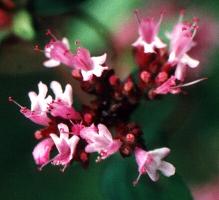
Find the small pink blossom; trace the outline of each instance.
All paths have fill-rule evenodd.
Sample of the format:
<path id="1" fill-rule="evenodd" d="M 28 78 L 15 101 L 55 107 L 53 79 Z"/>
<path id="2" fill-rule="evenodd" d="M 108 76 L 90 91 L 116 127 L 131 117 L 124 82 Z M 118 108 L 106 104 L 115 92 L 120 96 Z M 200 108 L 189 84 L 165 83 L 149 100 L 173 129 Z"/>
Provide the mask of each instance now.
<path id="1" fill-rule="evenodd" d="M 50 135 L 58 151 L 58 153 L 51 161 L 52 164 L 55 165 L 60 165 L 64 166 L 63 170 L 66 168 L 73 158 L 76 147 L 79 141 L 79 137 L 75 135 L 69 138 L 69 130 L 66 124 L 60 123 L 62 124 L 58 124 L 58 127 L 60 134 L 59 138 L 56 134 L 51 133 Z"/>
<path id="2" fill-rule="evenodd" d="M 48 109 L 47 108 L 48 102 L 49 104 L 52 100 L 52 97 L 50 96 L 46 97 L 48 89 L 46 85 L 41 82 L 38 84 L 38 88 L 39 92 L 38 95 L 34 92 L 32 91 L 28 93 L 31 103 L 31 109 L 27 109 L 26 107 L 21 107 L 21 108 L 20 112 L 26 117 L 30 119 L 32 121 L 38 124 L 42 125 L 47 126 L 51 120 L 48 118 L 47 113 Z"/>
<path id="3" fill-rule="evenodd" d="M 197 27 L 196 24 L 191 24 L 193 25 L 186 23 L 179 22 L 181 23 L 176 24 L 172 32 L 169 36 L 170 40 L 170 53 L 168 61 L 170 63 L 173 65 L 177 65 L 176 70 L 175 76 L 178 80 L 183 81 L 184 81 L 186 70 L 185 72 L 185 67 L 188 66 L 192 68 L 194 68 L 198 66 L 199 65 L 199 61 L 192 58 L 187 54 L 190 50 L 195 44 L 193 40 L 194 36 L 195 36 Z"/>
<path id="4" fill-rule="evenodd" d="M 51 89 L 52 89 L 54 94 L 55 94 L 55 100 L 52 101 L 49 105 L 51 115 L 55 116 L 56 117 L 58 116 L 63 118 L 66 119 L 74 119 L 72 120 L 78 119 L 80 118 L 80 114 L 77 112 L 75 110 L 72 106 L 73 102 L 73 93 L 71 85 L 69 84 L 66 85 L 64 92 L 63 91 L 61 85 L 56 81 L 52 81 L 50 85 Z"/>
<path id="5" fill-rule="evenodd" d="M 166 44 L 163 43 L 158 36 L 158 34 L 161 22 L 162 22 L 163 15 L 162 14 L 158 22 L 156 23 L 153 18 L 151 18 L 139 19 L 139 38 L 131 45 L 135 47 L 139 46 L 143 46 L 144 48 L 144 52 L 147 53 L 152 53 L 156 52 L 154 50 L 155 48 L 159 48 L 158 49 L 166 47 Z"/>
<path id="6" fill-rule="evenodd" d="M 54 144 L 53 140 L 50 138 L 48 138 L 41 141 L 41 142 L 37 144 L 32 153 L 36 164 L 41 166 L 47 164 L 49 161 L 50 157 L 50 153 Z"/>
<path id="7" fill-rule="evenodd" d="M 56 39 L 52 39 L 45 47 L 45 56 L 50 59 L 46 61 L 45 60 L 44 65 L 45 67 L 49 67 L 49 68 L 58 66 L 59 65 L 62 63 L 70 67 L 74 66 L 73 65 L 73 61 L 74 55 L 71 53 L 69 43 L 67 39 L 68 38 L 63 38 L 62 41 Z"/>
<path id="8" fill-rule="evenodd" d="M 168 177 L 169 177 L 175 174 L 175 167 L 171 164 L 168 162 L 161 160 L 164 158 L 170 153 L 170 149 L 165 147 L 163 148 L 156 149 L 152 151 L 148 151 L 148 152 L 138 147 L 136 147 L 135 150 L 135 156 L 138 167 L 139 176 L 138 177 L 134 183 L 134 185 L 137 184 L 142 174 L 146 174 L 147 173 L 152 181 L 157 181 L 159 178 L 158 170 L 162 172 L 162 174 Z"/>
<path id="9" fill-rule="evenodd" d="M 101 124 L 100 123 L 97 127 L 97 128 L 93 125 L 92 125 L 81 130 L 80 136 L 87 141 L 88 145 L 86 146 L 85 151 L 89 153 L 96 152 L 98 152 L 100 156 L 101 157 L 98 157 L 97 161 L 105 159 L 118 151 L 121 145 L 121 144 L 120 140 L 116 139 L 116 140 L 113 139 L 111 134 L 105 125 Z"/>
<path id="10" fill-rule="evenodd" d="M 176 87 L 176 78 L 175 76 L 171 76 L 170 78 L 161 85 L 154 90 L 154 93 L 159 94 L 169 94 L 167 93 L 175 94 L 179 93 L 181 91 L 180 87 Z"/>
<path id="11" fill-rule="evenodd" d="M 99 77 L 102 75 L 103 71 L 108 69 L 108 67 L 102 65 L 105 63 L 106 59 L 106 53 L 101 56 L 96 57 L 92 57 L 91 58 L 90 53 L 87 49 L 79 47 L 77 50 L 77 52 L 74 58 L 74 60 L 73 64 L 76 69 L 80 69 L 84 81 L 87 81 L 92 79 L 93 75 Z"/>

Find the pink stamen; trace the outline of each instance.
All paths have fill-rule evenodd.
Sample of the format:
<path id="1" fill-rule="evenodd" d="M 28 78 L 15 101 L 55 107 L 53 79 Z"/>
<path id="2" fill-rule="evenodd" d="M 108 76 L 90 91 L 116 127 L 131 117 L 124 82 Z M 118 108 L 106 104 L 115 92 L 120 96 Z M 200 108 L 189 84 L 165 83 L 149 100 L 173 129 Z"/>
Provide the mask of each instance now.
<path id="1" fill-rule="evenodd" d="M 54 34 L 52 33 L 50 29 L 48 29 L 45 34 L 48 36 L 52 37 L 56 42 L 58 40 Z"/>
<path id="2" fill-rule="evenodd" d="M 137 8 L 134 12 L 135 15 L 138 23 L 140 24 L 141 23 L 141 19 L 140 14 L 138 9 Z"/>
<path id="3" fill-rule="evenodd" d="M 176 89 L 174 88 L 180 88 L 190 86 L 198 83 L 208 79 L 208 78 L 205 77 L 194 81 L 183 84 L 181 84 L 170 88 Z"/>
<path id="4" fill-rule="evenodd" d="M 133 186 L 136 186 L 140 179 L 141 175 L 140 172 L 136 180 L 134 181 L 133 182 Z"/>
<path id="5" fill-rule="evenodd" d="M 23 109 L 21 108 L 25 108 L 25 107 L 21 105 L 16 101 L 12 98 L 14 97 L 9 96 L 8 99 L 9 102 L 12 102 L 20 108 Z"/>

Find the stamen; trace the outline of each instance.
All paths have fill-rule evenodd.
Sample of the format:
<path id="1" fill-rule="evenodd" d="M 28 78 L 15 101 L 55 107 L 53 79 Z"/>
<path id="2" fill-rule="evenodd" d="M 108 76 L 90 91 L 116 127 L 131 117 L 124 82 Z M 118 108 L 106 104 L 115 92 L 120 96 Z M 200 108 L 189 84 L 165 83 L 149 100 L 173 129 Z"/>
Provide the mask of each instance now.
<path id="1" fill-rule="evenodd" d="M 54 34 L 52 33 L 50 29 L 48 29 L 46 33 L 47 36 L 51 36 L 56 42 L 58 40 Z"/>
<path id="2" fill-rule="evenodd" d="M 141 175 L 140 172 L 136 180 L 134 181 L 133 182 L 133 186 L 136 186 L 140 179 Z"/>
<path id="3" fill-rule="evenodd" d="M 138 9 L 137 8 L 134 12 L 135 15 L 138 23 L 140 24 L 141 22 L 140 13 Z"/>
<path id="4" fill-rule="evenodd" d="M 75 125 L 72 120 L 69 120 L 72 125 Z"/>
<path id="5" fill-rule="evenodd" d="M 208 78 L 205 77 L 194 81 L 183 84 L 180 84 L 176 86 L 170 88 L 174 88 L 172 89 L 177 88 L 178 88 L 190 86 L 198 83 L 208 79 Z"/>
<path id="6" fill-rule="evenodd" d="M 164 9 L 163 11 L 161 11 L 159 20 L 157 24 L 158 29 L 160 25 L 163 20 L 163 17 L 165 13 Z"/>
<path id="7" fill-rule="evenodd" d="M 24 108 L 24 106 L 21 106 L 18 102 L 13 99 L 13 97 L 9 96 L 8 99 L 9 102 L 12 102 L 20 108 Z"/>

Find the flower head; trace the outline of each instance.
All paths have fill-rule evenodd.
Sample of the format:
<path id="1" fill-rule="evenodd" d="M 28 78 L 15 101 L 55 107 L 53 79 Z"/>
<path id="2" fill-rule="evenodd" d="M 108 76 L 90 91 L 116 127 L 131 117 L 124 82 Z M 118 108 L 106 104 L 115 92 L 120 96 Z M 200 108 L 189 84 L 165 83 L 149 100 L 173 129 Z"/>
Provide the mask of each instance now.
<path id="1" fill-rule="evenodd" d="M 155 22 L 153 18 L 151 18 L 139 19 L 138 14 L 137 16 L 139 23 L 139 37 L 132 45 L 135 47 L 139 46 L 143 46 L 144 48 L 144 52 L 147 53 L 151 53 L 155 52 L 154 48 L 158 48 L 158 49 L 166 47 L 166 44 L 163 43 L 158 36 L 159 28 L 163 17 L 162 13 L 158 22 Z"/>
<path id="2" fill-rule="evenodd" d="M 90 126 L 81 130 L 80 136 L 87 141 L 88 145 L 86 146 L 85 151 L 89 153 L 96 152 L 97 152 L 101 155 L 100 156 L 97 160 L 98 161 L 104 159 L 105 159 L 109 156 L 117 152 L 119 149 L 121 145 L 121 144 L 120 140 L 115 140 L 113 139 L 111 134 L 105 125 L 101 124 L 100 124 L 96 127 L 93 125 Z"/>
<path id="3" fill-rule="evenodd" d="M 107 66 L 103 66 L 106 60 L 106 53 L 101 56 L 95 57 L 91 57 L 90 52 L 85 48 L 78 47 L 77 52 L 74 58 L 73 65 L 76 69 L 80 69 L 84 81 L 87 81 L 92 79 L 93 75 L 99 77 L 102 75 L 103 71 L 108 69 L 108 67 Z"/>
<path id="4" fill-rule="evenodd" d="M 74 135 L 69 138 L 69 130 L 66 124 L 60 123 L 62 124 L 58 124 L 58 127 L 60 134 L 59 138 L 56 134 L 52 133 L 50 135 L 58 151 L 58 153 L 51 161 L 52 164 L 55 165 L 60 165 L 64 166 L 63 170 L 66 168 L 73 158 L 75 151 L 77 145 L 79 141 L 79 137 L 75 135 Z"/>
<path id="5" fill-rule="evenodd" d="M 171 149 L 163 147 L 165 148 L 156 149 L 152 151 L 145 151 L 142 149 L 138 147 L 136 147 L 135 152 L 135 156 L 138 167 L 139 176 L 138 177 L 136 181 L 134 181 L 134 184 L 137 184 L 142 174 L 148 174 L 152 181 L 157 181 L 159 178 L 158 170 L 162 172 L 162 174 L 168 177 L 174 175 L 175 173 L 175 167 L 171 164 L 168 162 L 161 160 L 164 158 L 170 153 L 170 150 Z"/>
<path id="6" fill-rule="evenodd" d="M 51 115 L 55 116 L 56 117 L 58 116 L 63 118 L 66 119 L 78 119 L 80 118 L 80 114 L 77 112 L 75 110 L 72 106 L 73 102 L 72 88 L 70 84 L 67 84 L 65 88 L 64 93 L 61 86 L 57 81 L 52 81 L 50 85 L 50 86 L 53 91 L 55 95 L 55 100 L 52 101 L 49 105 Z"/>

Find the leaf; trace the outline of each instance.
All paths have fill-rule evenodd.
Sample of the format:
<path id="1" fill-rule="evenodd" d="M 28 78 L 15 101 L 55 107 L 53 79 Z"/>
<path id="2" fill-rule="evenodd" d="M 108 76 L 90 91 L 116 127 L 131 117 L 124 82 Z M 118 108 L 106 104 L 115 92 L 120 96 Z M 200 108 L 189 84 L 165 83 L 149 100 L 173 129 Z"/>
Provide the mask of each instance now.
<path id="1" fill-rule="evenodd" d="M 19 37 L 25 40 L 30 40 L 34 38 L 35 36 L 34 27 L 33 29 L 32 19 L 30 15 L 27 11 L 23 10 L 22 10 L 15 14 L 12 28 L 12 32 Z"/>
<path id="2" fill-rule="evenodd" d="M 131 159 L 120 160 L 122 158 L 114 158 L 105 170 L 103 177 L 103 182 L 102 187 L 103 193 L 105 197 L 104 199 L 111 200 L 130 200 L 134 199 L 143 200 L 186 200 L 192 200 L 191 194 L 188 188 L 179 175 L 175 175 L 169 178 L 162 176 L 158 182 L 154 182 L 150 181 L 147 175 L 142 176 L 139 182 L 135 187 L 132 185 L 132 181 L 137 177 L 137 166 L 134 166 L 135 162 Z"/>
<path id="3" fill-rule="evenodd" d="M 162 100 L 146 101 L 142 101 L 133 114 L 131 118 L 131 121 L 133 121 L 139 124 L 144 133 L 144 136 L 143 136 L 145 140 L 147 145 L 152 145 L 157 141 L 161 140 L 161 138 L 164 139 L 165 135 L 163 134 L 166 134 L 160 130 L 162 130 L 162 126 L 165 121 L 169 115 L 173 112 L 175 107 L 177 104 L 177 100 L 176 96 L 170 95 L 171 96 L 166 96 L 161 99 Z"/>

